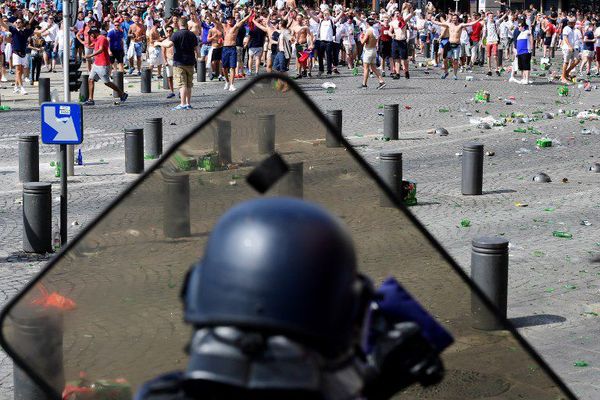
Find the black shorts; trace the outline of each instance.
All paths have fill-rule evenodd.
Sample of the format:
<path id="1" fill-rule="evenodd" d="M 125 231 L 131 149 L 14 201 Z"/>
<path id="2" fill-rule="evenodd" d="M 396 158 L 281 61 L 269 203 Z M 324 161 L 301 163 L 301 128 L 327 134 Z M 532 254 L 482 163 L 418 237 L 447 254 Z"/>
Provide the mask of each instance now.
<path id="1" fill-rule="evenodd" d="M 212 61 L 221 61 L 222 57 L 222 47 L 213 47 L 211 58 Z"/>
<path id="2" fill-rule="evenodd" d="M 527 54 L 523 54 L 517 55 L 518 65 L 518 69 L 521 71 L 530 71 L 531 69 L 531 53 L 525 53 Z"/>
<path id="3" fill-rule="evenodd" d="M 385 41 L 381 41 L 380 39 L 379 44 L 379 53 L 382 58 L 387 58 L 391 56 L 392 42 L 391 40 Z"/>
<path id="4" fill-rule="evenodd" d="M 544 40 L 544 45 L 547 46 L 551 46 L 552 40 L 552 36 L 548 36 L 550 37 L 545 37 Z"/>
<path id="5" fill-rule="evenodd" d="M 392 42 L 392 47 L 391 51 L 392 57 L 394 59 L 408 60 L 408 44 L 406 40 L 395 40 L 395 38 Z"/>
<path id="6" fill-rule="evenodd" d="M 82 44 L 79 40 L 75 39 L 74 42 L 75 40 L 75 48 L 78 49 L 83 49 L 84 47 L 83 42 Z"/>
<path id="7" fill-rule="evenodd" d="M 124 54 L 124 49 L 111 49 L 112 56 L 110 56 L 110 59 L 111 63 L 115 63 L 115 62 L 119 63 L 123 63 L 125 52 Z"/>

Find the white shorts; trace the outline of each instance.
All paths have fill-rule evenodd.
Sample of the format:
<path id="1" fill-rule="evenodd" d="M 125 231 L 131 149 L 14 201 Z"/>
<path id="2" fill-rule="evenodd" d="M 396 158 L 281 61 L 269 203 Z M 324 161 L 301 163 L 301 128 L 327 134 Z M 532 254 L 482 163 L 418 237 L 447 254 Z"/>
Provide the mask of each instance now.
<path id="1" fill-rule="evenodd" d="M 260 58 L 263 52 L 263 48 L 261 47 L 252 47 L 250 48 L 249 49 L 249 56 L 252 57 L 256 57 Z"/>
<path id="2" fill-rule="evenodd" d="M 347 43 L 345 43 L 343 44 L 345 52 L 348 54 L 354 54 L 355 44 Z"/>
<path id="3" fill-rule="evenodd" d="M 12 55 L 12 60 L 13 66 L 17 66 L 22 65 L 20 66 L 28 67 L 29 65 L 27 58 L 28 57 L 20 57 L 18 54 L 14 53 Z"/>
<path id="4" fill-rule="evenodd" d="M 89 80 L 92 80 L 96 82 L 100 80 L 104 83 L 109 83 L 110 81 L 109 66 L 98 66 L 94 64 L 89 75 Z"/>
<path id="5" fill-rule="evenodd" d="M 94 49 L 92 48 L 85 47 L 84 53 L 87 57 L 88 56 L 94 53 Z"/>
<path id="6" fill-rule="evenodd" d="M 574 60 L 579 58 L 579 51 L 577 50 L 573 50 L 563 49 L 563 62 L 566 64 Z"/>
<path id="7" fill-rule="evenodd" d="M 363 64 L 374 64 L 376 63 L 376 59 L 377 53 L 376 48 L 365 48 L 363 49 L 362 60 Z"/>
<path id="8" fill-rule="evenodd" d="M 171 60 L 167 60 L 167 62 L 165 65 L 165 70 L 167 78 L 172 78 L 173 76 L 173 61 Z"/>
<path id="9" fill-rule="evenodd" d="M 156 47 L 151 51 L 149 53 L 149 63 L 153 66 L 158 66 L 163 64 L 164 63 L 162 55 L 161 47 Z"/>
<path id="10" fill-rule="evenodd" d="M 587 50 L 583 50 L 581 54 L 582 54 L 582 58 L 583 57 L 589 58 L 594 57 L 595 53 L 594 51 Z"/>

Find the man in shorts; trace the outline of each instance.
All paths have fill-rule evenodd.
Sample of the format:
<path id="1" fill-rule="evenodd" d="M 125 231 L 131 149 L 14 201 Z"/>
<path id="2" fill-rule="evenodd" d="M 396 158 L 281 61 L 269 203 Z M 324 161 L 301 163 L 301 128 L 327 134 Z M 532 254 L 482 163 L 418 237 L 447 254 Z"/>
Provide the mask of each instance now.
<path id="1" fill-rule="evenodd" d="M 363 82 L 361 88 L 365 89 L 368 87 L 367 83 L 370 71 L 374 73 L 379 81 L 377 89 L 381 89 L 386 86 L 386 85 L 379 71 L 376 66 L 377 50 L 377 38 L 374 32 L 373 26 L 376 21 L 372 18 L 367 18 L 366 22 L 367 24 L 367 28 L 365 32 L 361 34 L 361 38 L 360 40 L 363 45 L 362 61 L 363 63 Z"/>
<path id="2" fill-rule="evenodd" d="M 240 29 L 246 22 L 252 14 L 248 14 L 247 16 L 236 23 L 233 16 L 227 17 L 227 23 L 224 29 L 224 35 L 222 57 L 222 66 L 226 81 L 224 90 L 235 91 L 236 89 L 233 84 L 237 65 L 237 57 L 236 38 Z"/>
<path id="3" fill-rule="evenodd" d="M 84 59 L 94 59 L 94 63 L 88 79 L 89 94 L 89 98 L 83 105 L 90 106 L 95 105 L 94 94 L 95 82 L 100 80 L 108 87 L 118 93 L 121 102 L 125 102 L 129 95 L 122 90 L 118 86 L 111 82 L 110 73 L 110 67 L 109 44 L 108 40 L 105 36 L 101 35 L 99 29 L 93 26 L 88 33 L 94 44 L 94 48 L 92 53 L 84 56 Z"/>
<path id="4" fill-rule="evenodd" d="M 76 38 L 82 45 L 84 48 L 84 55 L 83 59 L 86 60 L 88 72 L 91 71 L 93 63 L 93 59 L 89 57 L 84 56 L 88 56 L 94 52 L 94 43 L 90 39 L 89 31 L 95 26 L 95 20 L 89 19 L 86 23 L 84 27 L 77 33 Z"/>
<path id="5" fill-rule="evenodd" d="M 495 64 L 495 71 L 497 76 L 501 76 L 499 69 L 497 54 L 498 54 L 499 30 L 496 22 L 494 19 L 494 14 L 490 12 L 487 15 L 485 24 L 483 30 L 483 35 L 486 39 L 486 55 L 488 59 L 488 70 L 487 75 L 492 77 L 492 60 Z"/>
<path id="6" fill-rule="evenodd" d="M 162 49 L 163 58 L 165 62 L 165 69 L 168 85 L 170 92 L 167 96 L 167 100 L 175 97 L 173 80 L 173 66 L 174 46 L 171 38 L 175 29 L 169 25 L 165 28 L 167 38 L 160 42 L 155 42 L 155 45 L 161 47 Z"/>
<path id="7" fill-rule="evenodd" d="M 134 73 L 134 65 L 133 59 L 136 58 L 138 71 L 137 75 L 141 76 L 142 59 L 143 41 L 146 34 L 146 27 L 142 24 L 139 16 L 134 16 L 132 20 L 134 22 L 130 27 L 128 32 L 128 36 L 130 39 L 130 48 L 128 49 L 129 61 L 130 70 L 128 71 L 130 75 Z"/>
<path id="8" fill-rule="evenodd" d="M 570 84 L 570 72 L 580 63 L 579 53 L 575 48 L 575 36 L 574 29 L 576 21 L 574 17 L 569 17 L 567 24 L 562 31 L 562 38 L 563 62 L 561 80 L 562 84 Z"/>
<path id="9" fill-rule="evenodd" d="M 24 21 L 20 18 L 16 18 L 14 25 L 8 25 L 4 20 L 0 20 L 0 27 L 9 32 L 12 36 L 12 40 L 11 44 L 12 48 L 12 64 L 15 68 L 15 82 L 14 93 L 19 93 L 25 96 L 27 93 L 23 86 L 24 73 L 29 64 L 26 56 L 27 44 L 34 31 L 30 25 L 26 26 Z"/>
<path id="10" fill-rule="evenodd" d="M 119 71 L 124 72 L 124 55 L 125 57 L 124 49 L 124 33 L 121 24 L 121 19 L 116 19 L 113 29 L 109 30 L 107 34 L 107 38 L 109 42 L 109 55 L 111 60 L 111 64 L 114 64 Z"/>
<path id="11" fill-rule="evenodd" d="M 196 49 L 198 45 L 198 37 L 188 30 L 187 18 L 182 17 L 178 19 L 179 30 L 172 35 L 171 40 L 173 43 L 173 73 L 175 82 L 179 89 L 181 101 L 179 105 L 173 108 L 173 110 L 187 110 L 192 109 L 191 102 L 191 98 L 193 82 L 194 67 L 196 63 Z"/>

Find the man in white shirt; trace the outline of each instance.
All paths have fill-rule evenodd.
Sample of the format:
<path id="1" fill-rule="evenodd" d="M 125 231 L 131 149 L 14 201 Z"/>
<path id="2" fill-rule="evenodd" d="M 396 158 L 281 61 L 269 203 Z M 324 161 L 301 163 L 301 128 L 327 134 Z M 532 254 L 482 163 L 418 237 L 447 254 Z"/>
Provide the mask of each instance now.
<path id="1" fill-rule="evenodd" d="M 45 50 L 43 56 L 44 62 L 47 72 L 51 72 L 55 69 L 57 52 L 54 51 L 54 45 L 57 38 L 59 27 L 54 21 L 54 16 L 50 15 L 47 21 L 40 23 L 40 27 L 45 31 L 44 35 L 45 45 Z"/>
<path id="2" fill-rule="evenodd" d="M 574 17 L 569 17 L 567 26 L 563 28 L 562 34 L 563 40 L 562 44 L 563 56 L 563 64 L 562 69 L 561 82 L 565 84 L 570 84 L 569 76 L 571 71 L 580 63 L 579 53 L 575 47 L 575 36 L 574 27 L 576 21 Z"/>
<path id="3" fill-rule="evenodd" d="M 596 75 L 600 77 L 600 25 L 596 27 L 594 34 L 596 40 L 595 47 L 595 56 L 597 68 Z"/>
<path id="4" fill-rule="evenodd" d="M 317 53 L 319 65 L 319 71 L 318 76 L 320 77 L 324 71 L 324 58 L 327 57 L 327 75 L 331 75 L 333 67 L 333 52 L 334 30 L 334 26 L 335 22 L 328 11 L 322 12 L 322 17 L 310 11 L 305 8 L 313 20 L 318 23 L 317 40 Z M 326 5 L 325 1 L 322 3 Z"/>

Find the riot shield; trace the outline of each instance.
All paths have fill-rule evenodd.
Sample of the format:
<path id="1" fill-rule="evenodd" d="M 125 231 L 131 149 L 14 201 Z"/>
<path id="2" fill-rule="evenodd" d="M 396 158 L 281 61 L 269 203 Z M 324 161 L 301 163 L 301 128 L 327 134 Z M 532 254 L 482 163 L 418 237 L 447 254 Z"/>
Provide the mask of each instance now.
<path id="1" fill-rule="evenodd" d="M 493 398 L 516 399 L 550 399 L 575 398 L 568 389 L 505 319 L 499 315 L 466 275 L 383 182 L 374 167 L 368 164 L 334 126 L 292 81 L 267 74 L 245 87 L 175 145 L 58 255 L 2 312 L 1 344 L 20 367 L 58 398 L 62 392 L 76 389 L 81 378 L 98 383 L 96 387 L 120 388 L 126 397 L 147 380 L 164 372 L 186 368 L 186 347 L 192 329 L 183 323 L 180 291 L 186 272 L 203 254 L 204 245 L 217 219 L 236 203 L 261 196 L 292 196 L 315 202 L 341 218 L 353 235 L 361 271 L 378 283 L 393 275 L 453 335 L 455 342 L 442 355 L 446 368 L 445 380 L 430 388 L 411 387 L 398 395 L 398 399 L 470 399 Z M 489 318 L 497 319 L 498 330 L 475 329 L 472 295 Z"/>

